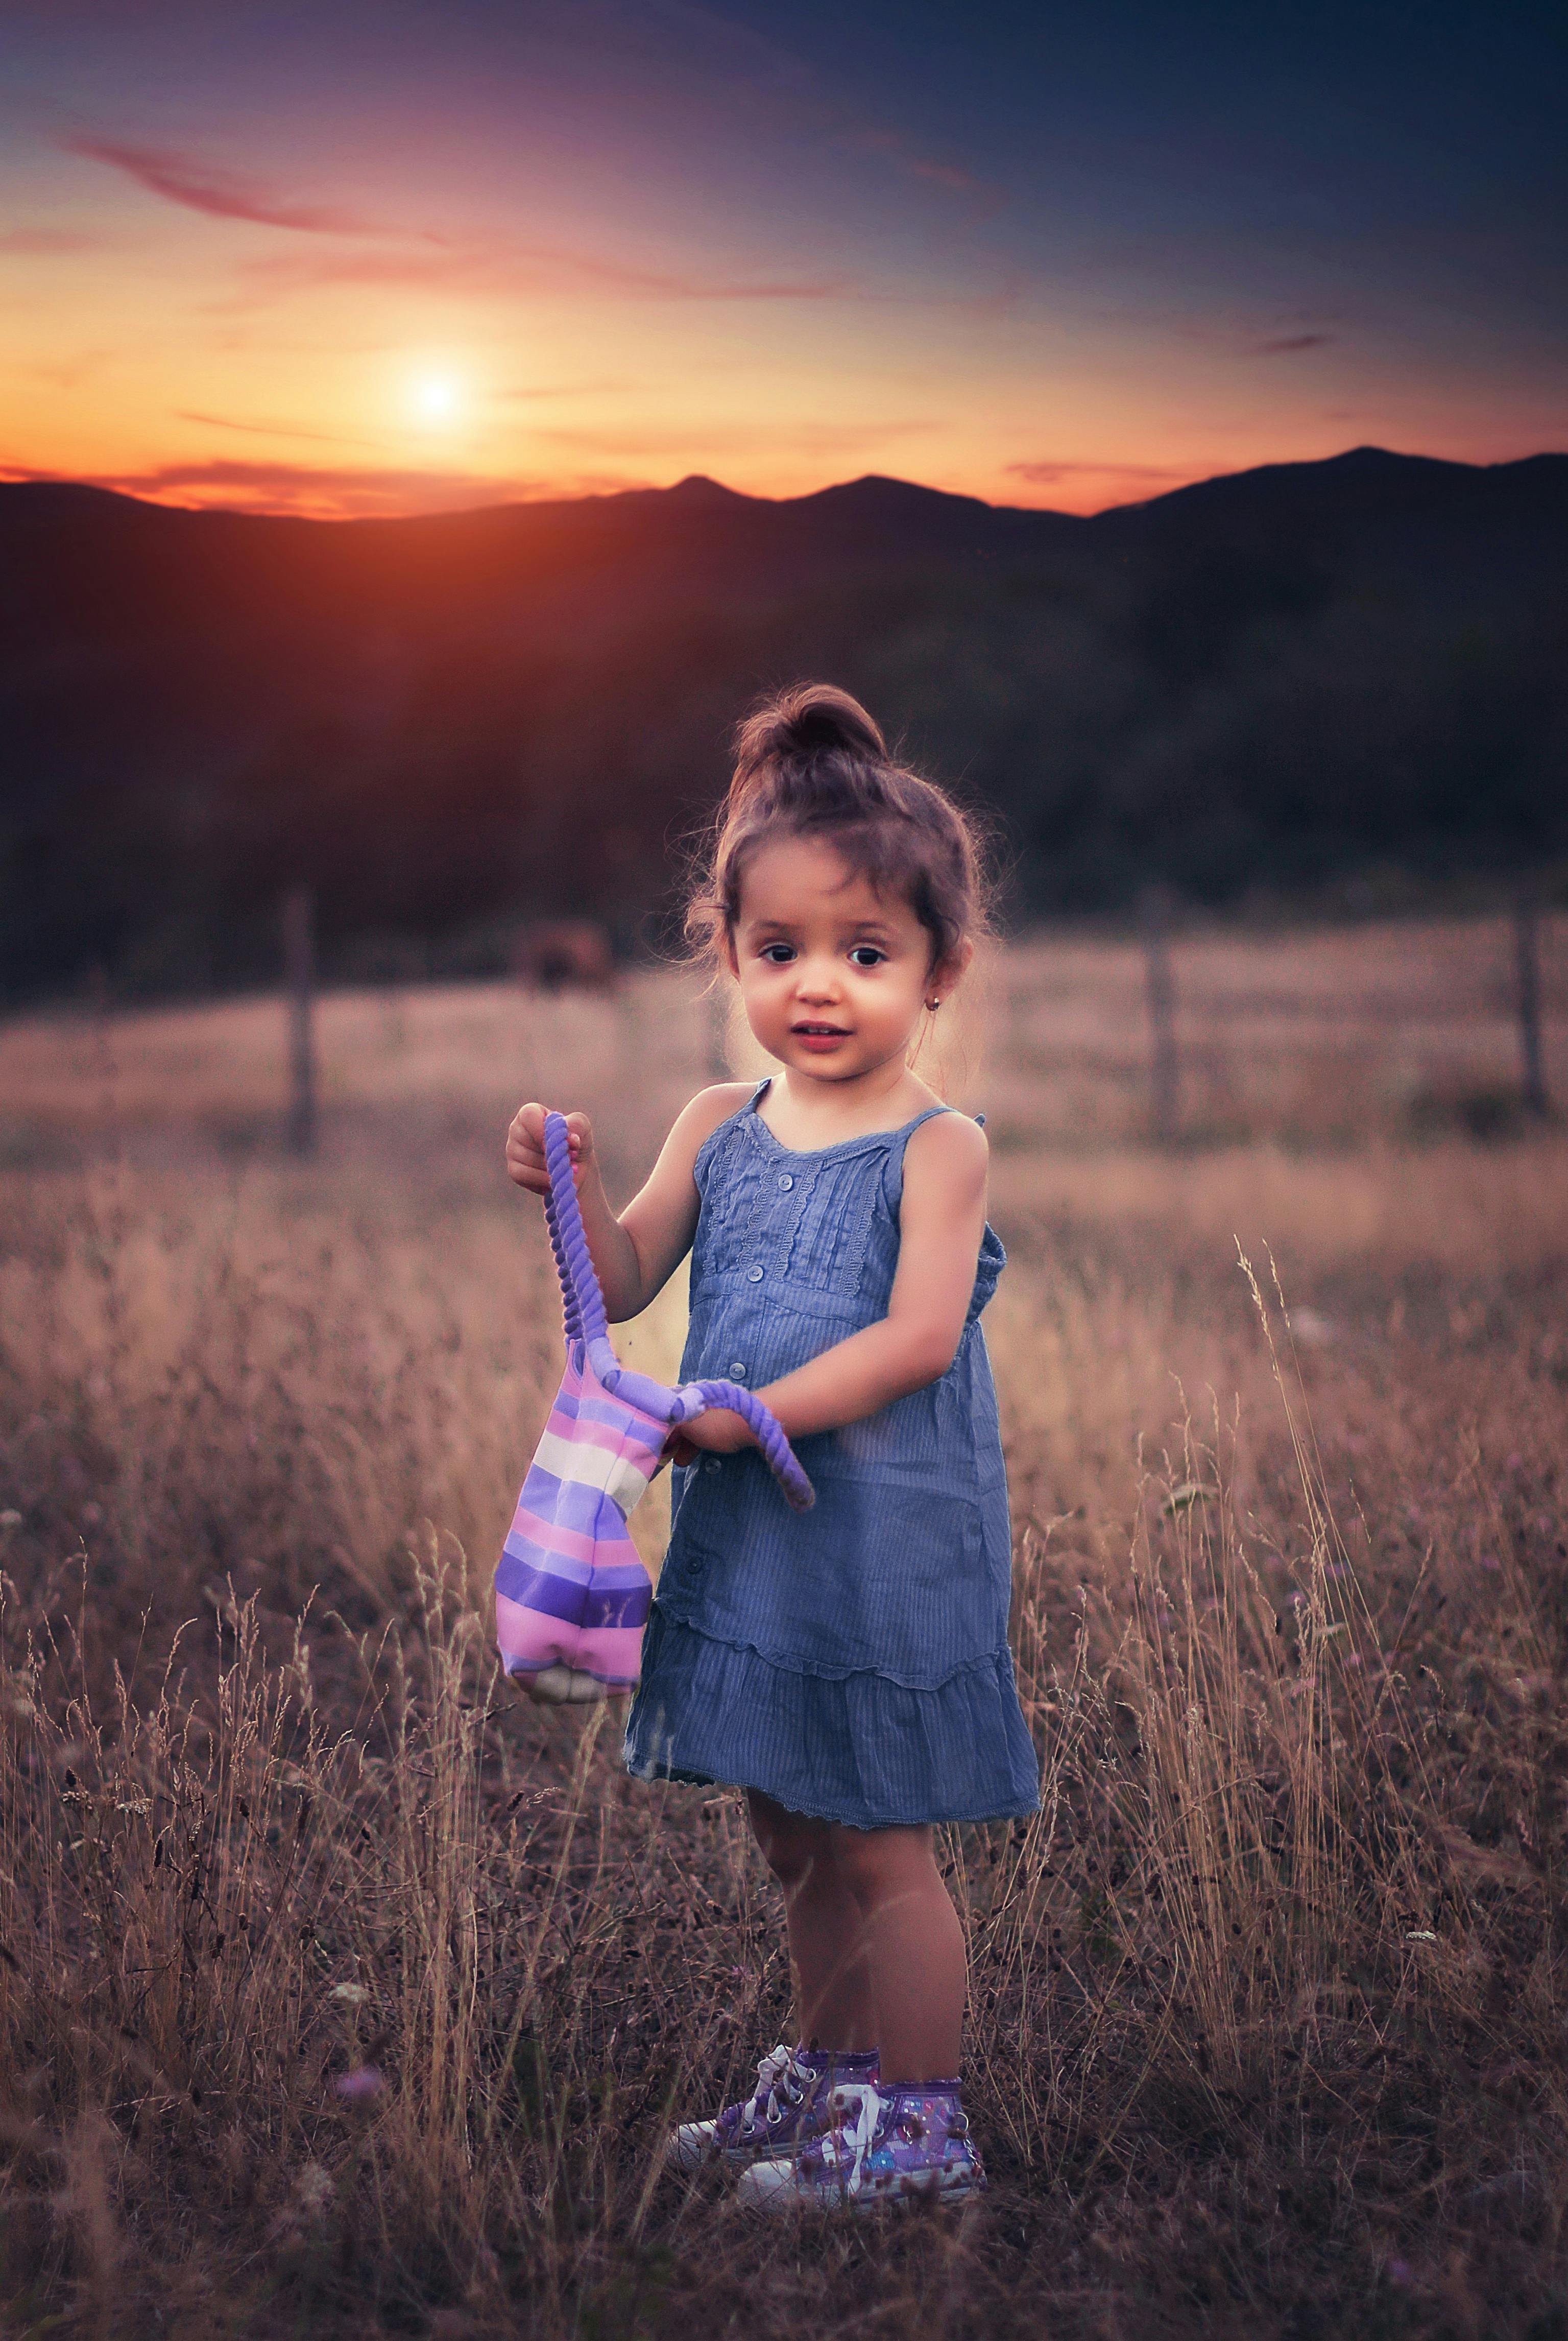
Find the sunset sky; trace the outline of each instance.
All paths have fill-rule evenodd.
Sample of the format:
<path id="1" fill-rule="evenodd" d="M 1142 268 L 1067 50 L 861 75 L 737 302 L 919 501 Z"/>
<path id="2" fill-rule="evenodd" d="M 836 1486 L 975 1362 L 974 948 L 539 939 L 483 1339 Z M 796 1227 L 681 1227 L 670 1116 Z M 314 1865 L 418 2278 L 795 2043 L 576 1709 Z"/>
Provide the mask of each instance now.
<path id="1" fill-rule="evenodd" d="M 1087 512 L 1258 462 L 1324 456 L 1357 443 L 1488 462 L 1568 445 L 1568 11 L 1494 5 L 1040 5 L 1014 8 L 868 0 L 780 7 L 660 0 L 350 0 L 261 7 L 238 0 L 5 0 L 0 6 L 0 475 L 81 477 L 167 501 L 349 516 L 670 483 L 694 471 L 771 496 L 879 471 L 1000 501 Z"/>

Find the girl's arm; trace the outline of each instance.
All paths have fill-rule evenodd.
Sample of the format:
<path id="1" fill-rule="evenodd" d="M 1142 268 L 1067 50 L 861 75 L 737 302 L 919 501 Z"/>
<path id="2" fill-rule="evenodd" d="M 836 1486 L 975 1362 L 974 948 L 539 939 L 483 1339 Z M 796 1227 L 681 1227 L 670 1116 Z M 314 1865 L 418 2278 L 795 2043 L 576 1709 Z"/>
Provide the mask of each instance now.
<path id="1" fill-rule="evenodd" d="M 967 1320 L 985 1222 L 988 1149 L 984 1131 L 966 1117 L 952 1112 L 932 1120 L 912 1136 L 906 1151 L 898 1260 L 887 1315 L 758 1392 L 791 1439 L 852 1422 L 940 1378 L 951 1365 Z M 681 1427 L 680 1444 L 723 1453 L 753 1442 L 740 1417 L 717 1409 Z"/>
<path id="2" fill-rule="evenodd" d="M 693 1175 L 696 1154 L 708 1135 L 750 1098 L 750 1083 L 719 1084 L 698 1094 L 677 1119 L 647 1182 L 618 1219 L 605 1196 L 588 1116 L 577 1112 L 566 1116 L 584 1230 L 610 1322 L 617 1324 L 639 1314 L 660 1291 L 691 1245 L 700 1203 Z M 520 1109 L 510 1128 L 506 1146 L 507 1170 L 513 1180 L 536 1194 L 547 1194 L 550 1183 L 543 1151 L 544 1107 L 531 1102 Z"/>

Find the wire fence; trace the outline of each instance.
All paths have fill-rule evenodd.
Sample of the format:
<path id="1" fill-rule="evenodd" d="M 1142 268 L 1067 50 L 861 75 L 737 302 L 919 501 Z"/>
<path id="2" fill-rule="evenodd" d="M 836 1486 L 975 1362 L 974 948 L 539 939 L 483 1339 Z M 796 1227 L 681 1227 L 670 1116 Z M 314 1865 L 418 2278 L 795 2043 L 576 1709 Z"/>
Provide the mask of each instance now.
<path id="1" fill-rule="evenodd" d="M 1262 932 L 1196 921 L 1164 897 L 1146 903 L 1141 926 L 1119 936 L 1043 930 L 994 950 L 922 1046 L 918 1069 L 958 1106 L 983 1111 L 998 1151 L 1422 1141 L 1447 1133 L 1477 1140 L 1509 1138 L 1552 1121 L 1568 1097 L 1568 915 L 1530 906 L 1519 915 Z M 284 911 L 282 994 L 164 1009 L 31 1015 L 0 1027 L 0 1155 L 26 1160 L 29 1151 L 113 1131 L 117 1144 L 178 1131 L 228 1151 L 393 1146 L 402 1154 L 481 1143 L 524 1095 L 593 1111 L 630 1172 L 647 1160 L 683 1101 L 707 1081 L 768 1071 L 728 984 L 708 985 L 691 970 L 630 968 L 600 983 L 546 989 L 521 980 L 316 991 L 309 902 L 294 894 Z"/>

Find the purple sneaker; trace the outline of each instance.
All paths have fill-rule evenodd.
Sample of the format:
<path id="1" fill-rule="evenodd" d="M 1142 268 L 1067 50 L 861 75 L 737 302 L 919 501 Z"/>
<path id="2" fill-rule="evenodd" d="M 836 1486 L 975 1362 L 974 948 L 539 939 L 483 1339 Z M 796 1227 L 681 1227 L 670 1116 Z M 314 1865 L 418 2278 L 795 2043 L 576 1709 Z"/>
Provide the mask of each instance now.
<path id="1" fill-rule="evenodd" d="M 757 2064 L 758 2086 L 749 2099 L 724 2108 L 715 2118 L 682 2125 L 669 2137 L 665 2159 L 672 2169 L 689 2173 L 714 2157 L 739 2167 L 794 2153 L 817 2137 L 829 2120 L 828 2103 L 837 2085 L 874 2085 L 878 2071 L 877 2053 L 792 2049 L 781 2042 Z"/>
<path id="2" fill-rule="evenodd" d="M 843 2207 L 861 2211 L 927 2198 L 955 2202 L 982 2190 L 986 2182 L 956 2082 L 933 2082 L 879 2090 L 875 2084 L 839 2081 L 828 2096 L 827 2123 L 819 2136 L 786 2158 L 759 2162 L 741 2174 L 737 2197 L 752 2207 L 777 2210 Z"/>

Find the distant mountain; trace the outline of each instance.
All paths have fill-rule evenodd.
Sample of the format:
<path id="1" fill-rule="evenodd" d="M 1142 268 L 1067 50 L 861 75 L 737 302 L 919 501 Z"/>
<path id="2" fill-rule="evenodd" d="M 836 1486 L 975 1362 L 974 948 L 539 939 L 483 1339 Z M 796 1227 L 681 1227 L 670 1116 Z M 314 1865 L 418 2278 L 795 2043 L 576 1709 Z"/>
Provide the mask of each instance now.
<path id="1" fill-rule="evenodd" d="M 410 519 L 333 523 L 163 508 L 69 483 L 0 485 L 0 991 L 12 999 L 74 982 L 94 967 L 127 991 L 245 979 L 272 966 L 277 892 L 300 879 L 318 889 L 330 957 L 343 968 L 436 951 L 447 964 L 493 959 L 504 926 L 531 912 L 591 910 L 626 932 L 667 902 L 681 842 L 722 786 L 728 730 L 761 687 L 806 673 L 858 691 L 914 755 L 1002 816 L 1021 908 L 1116 903 L 1153 875 L 1211 900 L 1258 882 L 1295 885 L 1375 862 L 1436 872 L 1568 852 L 1568 455 L 1481 468 L 1359 449 L 1328 461 L 1239 473 L 1089 519 L 1001 507 L 875 477 L 781 503 L 741 496 L 699 477 L 667 490 Z"/>

